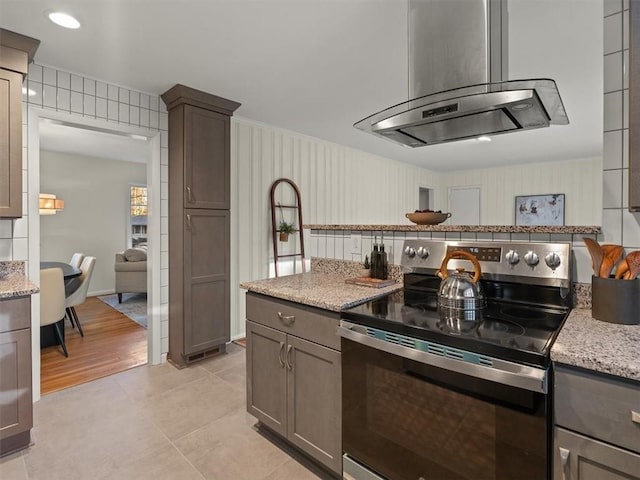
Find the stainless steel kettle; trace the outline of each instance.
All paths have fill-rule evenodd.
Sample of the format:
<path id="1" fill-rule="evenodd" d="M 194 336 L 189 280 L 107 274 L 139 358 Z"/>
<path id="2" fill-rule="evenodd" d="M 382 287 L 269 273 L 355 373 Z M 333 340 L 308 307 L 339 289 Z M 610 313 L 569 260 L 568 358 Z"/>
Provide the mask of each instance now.
<path id="1" fill-rule="evenodd" d="M 442 278 L 438 295 L 438 306 L 441 318 L 448 329 L 455 333 L 462 333 L 471 329 L 482 317 L 482 310 L 486 305 L 486 300 L 479 280 L 481 276 L 481 268 L 476 256 L 461 250 L 453 250 L 446 255 L 437 274 Z M 473 276 L 463 268 L 458 268 L 452 273 L 447 272 L 447 264 L 452 259 L 463 259 L 468 260 L 473 264 L 474 270 Z"/>

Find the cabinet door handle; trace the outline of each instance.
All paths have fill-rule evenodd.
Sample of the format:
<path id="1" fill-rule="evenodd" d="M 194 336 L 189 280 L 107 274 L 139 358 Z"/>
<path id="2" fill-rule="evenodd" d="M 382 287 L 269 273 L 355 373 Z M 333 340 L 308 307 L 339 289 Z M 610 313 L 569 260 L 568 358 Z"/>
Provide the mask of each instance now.
<path id="1" fill-rule="evenodd" d="M 285 359 L 287 366 L 290 371 L 293 369 L 293 365 L 291 359 L 291 353 L 293 348 L 292 345 L 288 345 L 287 348 L 286 359 Z"/>
<path id="2" fill-rule="evenodd" d="M 187 199 L 188 203 L 192 203 L 193 202 L 192 197 L 192 192 L 191 187 L 187 186 L 186 188 L 187 194 Z"/>
<path id="3" fill-rule="evenodd" d="M 192 215 L 188 214 L 186 216 L 187 226 L 185 227 L 189 230 L 191 230 L 192 226 L 191 221 L 191 216 Z"/>
<path id="4" fill-rule="evenodd" d="M 283 359 L 285 342 L 280 342 L 280 347 L 278 355 L 278 358 L 281 368 L 284 368 L 285 366 L 285 362 Z"/>
<path id="5" fill-rule="evenodd" d="M 640 412 L 632 411 L 631 412 L 631 421 L 637 424 L 640 424 Z"/>
<path id="6" fill-rule="evenodd" d="M 567 480 L 568 478 L 567 471 L 569 464 L 568 460 L 570 455 L 570 450 L 562 447 L 559 447 L 559 451 L 562 464 L 562 480 Z"/>
<path id="7" fill-rule="evenodd" d="M 278 317 L 284 324 L 288 326 L 292 325 L 295 321 L 295 315 L 283 315 L 282 312 L 277 312 L 278 316 Z"/>

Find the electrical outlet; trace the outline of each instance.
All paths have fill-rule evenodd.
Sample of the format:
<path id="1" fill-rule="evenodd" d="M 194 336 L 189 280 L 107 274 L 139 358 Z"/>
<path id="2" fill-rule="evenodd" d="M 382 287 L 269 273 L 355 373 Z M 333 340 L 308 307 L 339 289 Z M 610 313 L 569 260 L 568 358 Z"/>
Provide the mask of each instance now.
<path id="1" fill-rule="evenodd" d="M 357 234 L 352 234 L 351 237 L 351 254 L 354 254 L 361 255 L 362 249 L 361 239 L 361 235 Z"/>

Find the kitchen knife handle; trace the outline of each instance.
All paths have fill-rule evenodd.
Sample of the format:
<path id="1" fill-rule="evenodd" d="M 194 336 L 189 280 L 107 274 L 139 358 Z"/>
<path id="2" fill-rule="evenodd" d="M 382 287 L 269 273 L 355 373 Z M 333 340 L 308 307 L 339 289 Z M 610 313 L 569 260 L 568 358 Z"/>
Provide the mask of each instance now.
<path id="1" fill-rule="evenodd" d="M 186 188 L 187 194 L 187 199 L 188 203 L 192 203 L 193 202 L 192 197 L 192 192 L 191 187 L 187 186 Z"/>
<path id="2" fill-rule="evenodd" d="M 291 359 L 291 354 L 293 347 L 292 345 L 288 345 L 287 347 L 287 351 L 286 355 L 285 360 L 287 366 L 290 371 L 293 369 L 293 365 Z"/>
<path id="3" fill-rule="evenodd" d="M 567 471 L 569 464 L 569 462 L 570 450 L 562 447 L 559 447 L 559 451 L 562 464 L 562 480 L 567 480 L 568 476 L 567 475 Z"/>
<path id="4" fill-rule="evenodd" d="M 191 221 L 191 215 L 189 214 L 186 215 L 187 227 L 186 225 L 187 230 L 191 230 L 192 226 Z"/>
<path id="5" fill-rule="evenodd" d="M 281 368 L 284 368 L 285 366 L 285 362 L 283 358 L 285 342 L 280 342 L 280 347 L 278 355 L 278 358 Z"/>

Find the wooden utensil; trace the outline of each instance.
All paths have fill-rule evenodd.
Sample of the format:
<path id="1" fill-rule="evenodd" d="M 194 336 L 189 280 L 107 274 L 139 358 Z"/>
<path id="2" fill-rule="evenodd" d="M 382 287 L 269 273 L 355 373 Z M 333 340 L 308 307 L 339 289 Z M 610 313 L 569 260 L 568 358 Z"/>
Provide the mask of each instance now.
<path id="1" fill-rule="evenodd" d="M 603 259 L 603 252 L 601 247 L 599 243 L 595 240 L 588 237 L 583 237 L 583 240 L 587 248 L 592 259 L 592 265 L 595 276 L 599 276 L 601 266 Z"/>
<path id="2" fill-rule="evenodd" d="M 616 269 L 615 279 L 622 279 L 625 274 L 629 271 L 629 266 L 626 259 L 623 259 L 618 265 Z"/>
<path id="3" fill-rule="evenodd" d="M 622 259 L 624 252 L 624 248 L 619 245 L 612 245 L 608 244 L 601 246 L 601 250 L 603 254 L 603 258 L 599 272 L 599 276 L 602 278 L 609 278 L 609 277 L 614 266 Z"/>
<path id="4" fill-rule="evenodd" d="M 629 270 L 627 274 L 626 273 L 624 279 L 634 280 L 640 273 L 640 251 L 634 251 L 627 254 L 626 261 L 629 267 Z"/>

